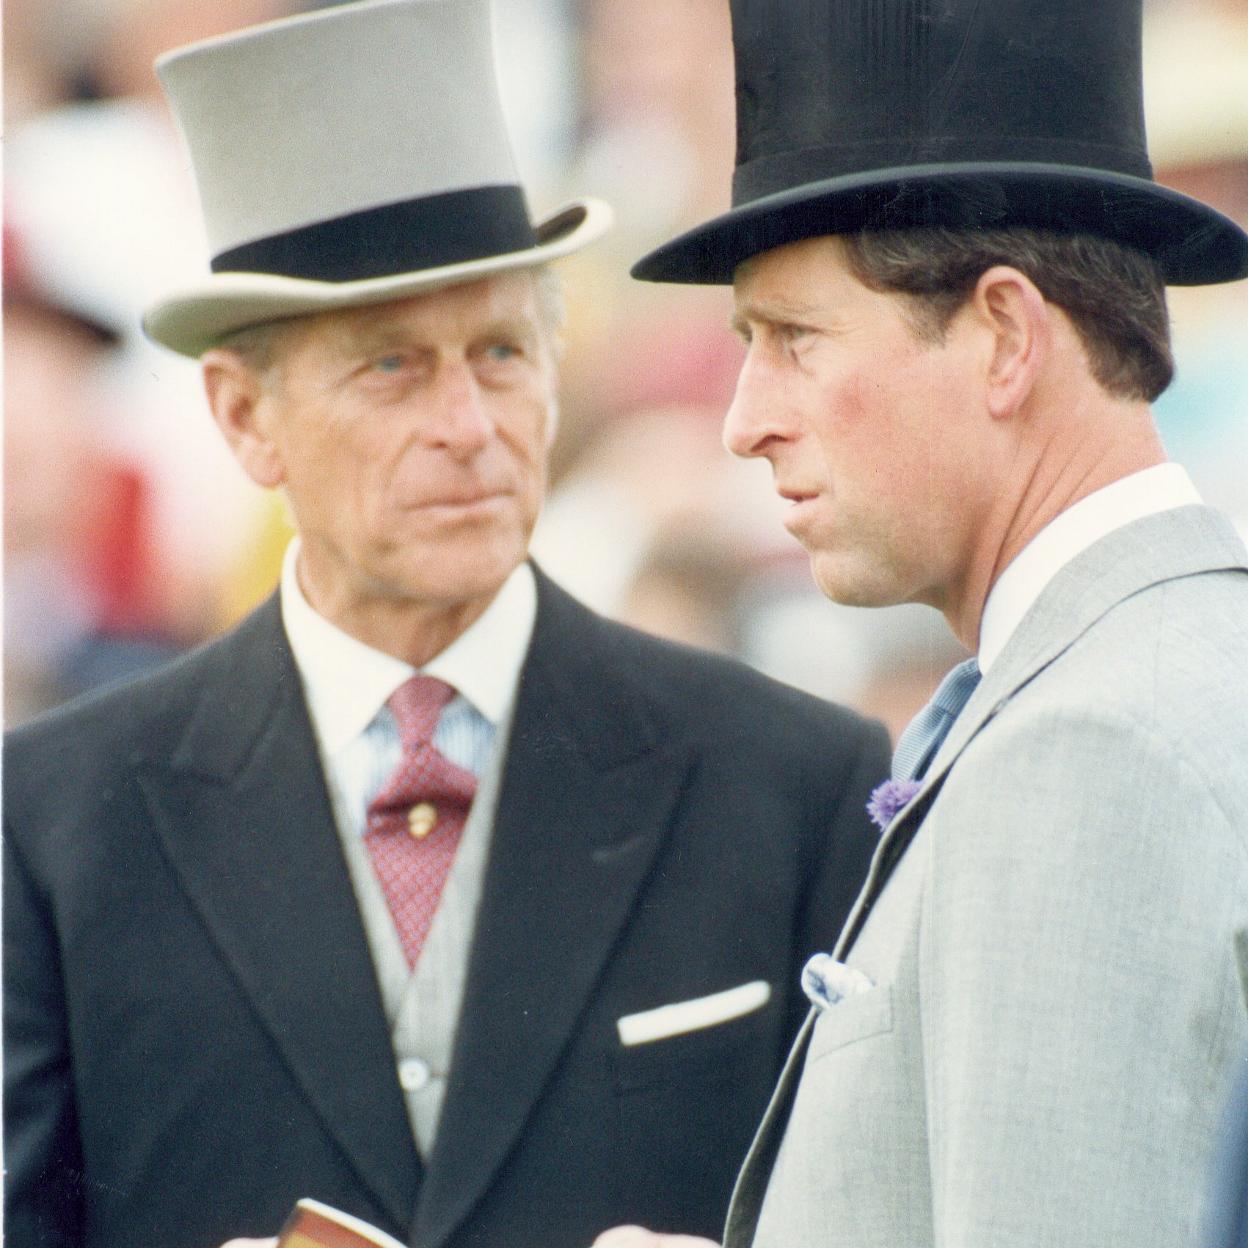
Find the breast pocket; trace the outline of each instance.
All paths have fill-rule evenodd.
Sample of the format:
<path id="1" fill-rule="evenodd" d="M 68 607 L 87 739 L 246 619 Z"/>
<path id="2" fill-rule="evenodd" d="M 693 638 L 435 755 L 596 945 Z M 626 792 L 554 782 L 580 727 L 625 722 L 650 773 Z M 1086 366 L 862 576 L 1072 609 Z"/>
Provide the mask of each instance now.
<path id="1" fill-rule="evenodd" d="M 893 1026 L 893 1006 L 891 990 L 888 986 L 877 986 L 869 991 L 846 998 L 822 1011 L 814 1024 L 806 1060 L 808 1065 L 831 1053 L 857 1042 L 890 1032 Z"/>
<path id="2" fill-rule="evenodd" d="M 630 1045 L 617 1042 L 610 1056 L 615 1163 L 609 1180 L 621 1210 L 636 1209 L 637 1191 L 647 1192 L 647 1219 L 653 1224 L 690 1228 L 690 1209 L 698 1210 L 703 1235 L 722 1222 L 738 1168 L 772 1092 L 785 1048 L 783 998 L 774 995 L 767 1003 L 749 1013 L 688 1032 Z"/>
<path id="3" fill-rule="evenodd" d="M 738 1066 L 758 1062 L 761 1054 L 773 1051 L 778 1044 L 778 1015 L 775 1000 L 767 999 L 744 1014 L 685 1032 L 634 1044 L 621 1044 L 612 1055 L 617 1091 L 626 1092 L 671 1082 L 714 1080 L 739 1076 Z"/>

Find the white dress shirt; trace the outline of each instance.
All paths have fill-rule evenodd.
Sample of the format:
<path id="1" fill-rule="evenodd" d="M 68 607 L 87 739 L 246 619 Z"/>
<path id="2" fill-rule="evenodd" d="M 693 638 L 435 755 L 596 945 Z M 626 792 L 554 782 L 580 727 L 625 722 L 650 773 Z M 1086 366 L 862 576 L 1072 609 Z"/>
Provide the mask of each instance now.
<path id="1" fill-rule="evenodd" d="M 475 774 L 480 783 L 418 964 L 410 969 L 364 840 L 367 806 L 391 774 L 402 752 L 396 725 L 385 701 L 416 669 L 349 636 L 315 612 L 301 592 L 296 575 L 298 540 L 287 551 L 280 588 L 284 625 L 300 671 L 346 863 L 374 961 L 395 1057 L 395 1074 L 421 1156 L 428 1157 L 434 1145 L 446 1089 L 503 769 L 502 760 L 520 675 L 536 618 L 536 583 L 527 564 L 514 571 L 480 619 L 421 670 L 446 681 L 458 691 L 440 717 L 432 740 L 446 756 Z"/>
<path id="2" fill-rule="evenodd" d="M 977 658 L 981 672 L 985 676 L 1032 605 L 1057 573 L 1083 551 L 1101 538 L 1135 520 L 1160 512 L 1203 502 L 1184 468 L 1177 464 L 1165 463 L 1136 472 L 1092 493 L 1063 512 L 1042 529 L 1005 569 L 990 591 L 982 614 Z"/>
<path id="3" fill-rule="evenodd" d="M 385 702 L 417 669 L 350 636 L 319 614 L 307 602 L 296 575 L 299 541 L 295 538 L 285 554 L 280 591 L 284 627 L 301 677 L 339 829 L 364 835 L 367 807 L 396 768 L 401 752 L 396 722 Z M 512 573 L 488 608 L 459 638 L 419 670 L 453 685 L 457 692 L 440 717 L 432 743 L 447 757 L 480 778 L 490 759 L 500 724 L 504 723 L 515 695 L 536 617 L 536 585 L 531 568 L 523 563 Z"/>

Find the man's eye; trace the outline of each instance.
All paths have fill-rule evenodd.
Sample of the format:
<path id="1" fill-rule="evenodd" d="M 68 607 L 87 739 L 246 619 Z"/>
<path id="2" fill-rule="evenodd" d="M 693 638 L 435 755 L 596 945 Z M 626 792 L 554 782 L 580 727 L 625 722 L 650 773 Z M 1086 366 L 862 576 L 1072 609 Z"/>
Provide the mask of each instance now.
<path id="1" fill-rule="evenodd" d="M 486 352 L 488 358 L 495 362 L 505 362 L 518 357 L 521 353 L 520 349 L 514 344 L 505 342 L 498 342 L 487 347 Z"/>
<path id="2" fill-rule="evenodd" d="M 405 357 L 399 354 L 391 354 L 380 357 L 373 361 L 372 367 L 375 371 L 383 373 L 396 373 L 404 366 Z"/>

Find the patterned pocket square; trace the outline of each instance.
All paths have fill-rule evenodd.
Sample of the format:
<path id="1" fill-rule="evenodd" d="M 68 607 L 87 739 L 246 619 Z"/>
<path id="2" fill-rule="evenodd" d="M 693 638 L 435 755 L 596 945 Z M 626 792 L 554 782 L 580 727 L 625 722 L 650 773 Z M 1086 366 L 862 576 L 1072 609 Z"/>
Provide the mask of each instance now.
<path id="1" fill-rule="evenodd" d="M 825 1010 L 847 998 L 867 992 L 875 987 L 874 982 L 862 972 L 834 959 L 829 953 L 818 953 L 810 958 L 803 969 L 801 979 L 802 988 L 809 999 L 818 1010 Z"/>

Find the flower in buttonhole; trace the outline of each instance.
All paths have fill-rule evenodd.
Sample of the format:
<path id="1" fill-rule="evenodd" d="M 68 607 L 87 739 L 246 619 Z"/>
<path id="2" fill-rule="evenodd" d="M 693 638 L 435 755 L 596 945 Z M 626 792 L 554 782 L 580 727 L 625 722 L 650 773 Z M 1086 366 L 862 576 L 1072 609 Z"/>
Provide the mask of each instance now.
<path id="1" fill-rule="evenodd" d="M 911 779 L 903 780 L 890 779 L 883 782 L 873 790 L 866 807 L 867 813 L 883 832 L 899 812 L 910 802 L 921 786 L 920 781 Z"/>

